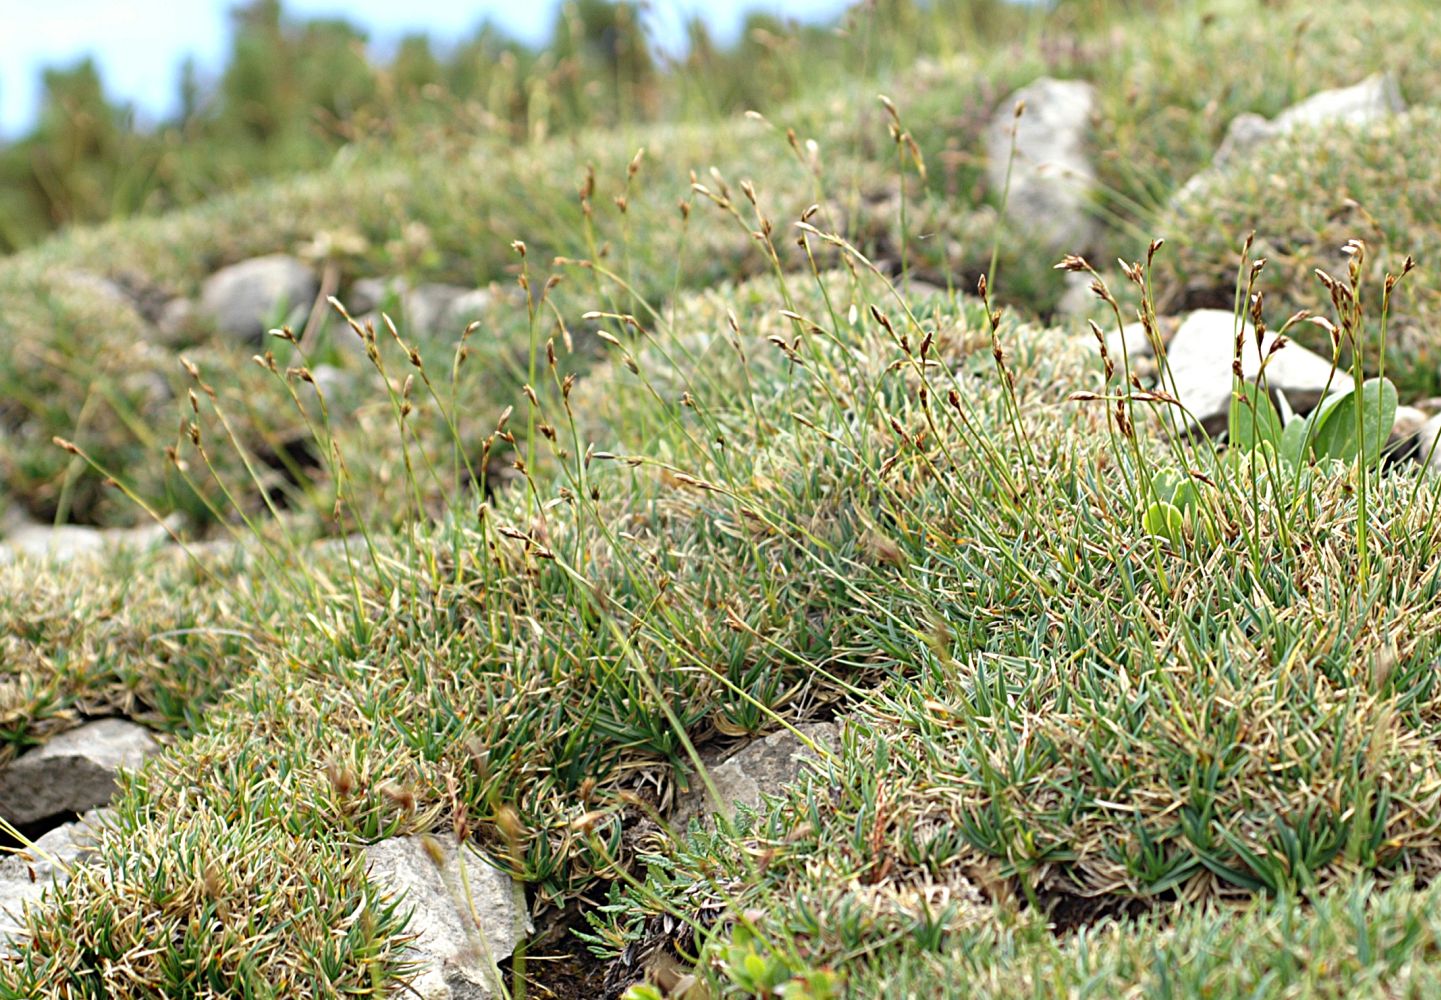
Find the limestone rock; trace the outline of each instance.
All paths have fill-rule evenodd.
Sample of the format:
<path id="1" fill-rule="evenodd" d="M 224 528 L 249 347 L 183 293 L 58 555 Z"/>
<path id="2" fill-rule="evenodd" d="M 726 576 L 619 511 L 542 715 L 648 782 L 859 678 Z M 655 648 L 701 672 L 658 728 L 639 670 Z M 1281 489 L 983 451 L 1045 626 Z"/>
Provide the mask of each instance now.
<path id="1" fill-rule="evenodd" d="M 1262 143 L 1300 128 L 1339 123 L 1364 123 L 1406 109 L 1394 79 L 1389 74 L 1377 73 L 1350 87 L 1319 92 L 1289 108 L 1270 121 L 1259 115 L 1248 113 L 1237 116 L 1228 128 L 1227 134 L 1215 157 L 1215 164 L 1220 165 L 1254 151 Z"/>
<path id="2" fill-rule="evenodd" d="M 191 300 L 178 296 L 166 302 L 160 307 L 155 324 L 156 333 L 160 342 L 168 346 L 177 346 L 183 343 L 193 334 L 196 320 L 196 306 Z"/>
<path id="3" fill-rule="evenodd" d="M 1416 432 L 1416 459 L 1426 463 L 1428 469 L 1441 474 L 1441 443 L 1437 442 L 1438 435 L 1441 435 L 1441 413 L 1426 421 Z"/>
<path id="4" fill-rule="evenodd" d="M 762 804 L 763 797 L 779 795 L 800 776 L 804 759 L 815 756 L 810 748 L 789 730 L 781 730 L 746 746 L 708 771 L 720 800 L 720 808 L 728 815 L 732 815 L 737 804 L 755 808 Z M 676 830 L 684 829 L 691 819 L 706 816 L 715 808 L 703 784 L 697 779 L 697 787 L 678 802 L 670 821 Z M 839 731 L 835 724 L 824 722 L 800 725 L 796 728 L 808 739 L 823 750 L 835 750 L 839 745 Z"/>
<path id="5" fill-rule="evenodd" d="M 60 734 L 44 745 L 20 756 L 0 772 L 0 816 L 18 826 L 68 812 L 82 812 L 107 803 L 114 793 L 117 769 L 138 767 L 160 747 L 146 728 L 122 719 L 99 719 Z"/>
<path id="6" fill-rule="evenodd" d="M 494 306 L 494 294 L 490 289 L 478 288 L 465 291 L 450 301 L 442 316 L 439 329 L 435 332 L 458 337 L 471 322 L 483 319 Z"/>
<path id="7" fill-rule="evenodd" d="M 1154 357 L 1154 350 L 1146 333 L 1145 327 L 1139 322 L 1128 323 L 1121 331 L 1113 330 L 1106 334 L 1107 352 L 1119 366 L 1122 356 L 1128 357 L 1133 361 Z"/>
<path id="8" fill-rule="evenodd" d="M 411 287 L 401 279 L 367 278 L 354 282 L 342 302 L 363 327 L 366 323 L 373 324 L 383 344 L 390 338 L 379 313 L 385 312 L 395 324 L 402 337 L 413 339 L 428 337 L 458 338 L 470 322 L 481 319 L 494 308 L 496 293 L 492 288 L 466 288 L 454 285 L 431 283 Z M 332 326 L 331 336 L 342 351 L 358 360 L 364 359 L 363 343 L 349 330 Z"/>
<path id="9" fill-rule="evenodd" d="M 1421 432 L 1430 418 L 1426 412 L 1416 407 L 1403 405 L 1397 407 L 1391 432 L 1388 439 L 1387 448 L 1394 453 L 1410 449 L 1418 440 Z"/>
<path id="10" fill-rule="evenodd" d="M 86 295 L 95 300 L 118 308 L 133 309 L 136 304 L 124 288 L 116 281 L 108 277 L 93 272 L 81 270 L 68 270 L 51 277 L 52 283 L 83 291 Z"/>
<path id="11" fill-rule="evenodd" d="M 445 325 L 451 310 L 470 290 L 457 286 L 433 283 L 418 286 L 409 292 L 404 301 L 405 330 L 414 335 L 452 333 Z"/>
<path id="12" fill-rule="evenodd" d="M 1098 180 L 1086 150 L 1092 117 L 1097 107 L 1095 90 L 1089 83 L 1041 78 L 1012 94 L 1003 102 L 987 130 L 988 183 L 998 199 L 1006 189 L 1008 164 L 1010 176 L 1006 210 L 1013 230 L 1055 253 L 1086 251 L 1094 242 L 1099 230 L 1089 208 Z M 1013 111 L 1020 100 L 1025 102 L 1025 111 L 1018 120 Z M 1010 159 L 1014 129 L 1014 160 Z"/>
<path id="13" fill-rule="evenodd" d="M 1209 435 L 1225 430 L 1232 394 L 1235 317 L 1227 310 L 1200 310 L 1190 313 L 1167 345 L 1167 362 L 1181 403 Z M 1331 380 L 1331 362 L 1292 341 L 1271 357 L 1266 367 L 1266 380 L 1271 389 L 1283 391 L 1293 410 L 1304 413 L 1317 405 L 1330 380 L 1333 389 L 1343 388 L 1344 380 Z M 1262 359 L 1249 324 L 1243 338 L 1242 366 L 1246 378 L 1255 377 Z M 1267 351 L 1277 338 L 1275 332 L 1266 332 L 1262 347 Z M 1169 379 L 1165 388 L 1172 389 Z"/>
<path id="14" fill-rule="evenodd" d="M 1235 117 L 1228 126 L 1226 134 L 1213 157 L 1212 165 L 1218 167 L 1223 166 L 1247 152 L 1251 151 L 1277 134 L 1275 125 L 1268 119 L 1261 115 L 1250 112 L 1243 112 Z"/>
<path id="15" fill-rule="evenodd" d="M 326 396 L 329 401 L 353 391 L 356 379 L 352 373 L 332 365 L 322 364 L 311 370 L 311 375 L 315 389 Z"/>
<path id="16" fill-rule="evenodd" d="M 78 821 L 58 826 L 34 841 L 34 846 L 0 860 L 0 955 L 10 952 L 23 927 L 23 906 L 39 901 L 51 885 L 62 885 L 68 881 L 73 866 L 86 863 L 92 855 L 102 827 L 111 821 L 112 810 L 98 809 L 88 813 Z"/>
<path id="17" fill-rule="evenodd" d="M 406 287 L 403 281 L 372 277 L 355 280 L 342 298 L 342 302 L 350 314 L 357 317 L 381 308 L 387 296 L 393 293 L 398 297 L 403 295 Z"/>
<path id="18" fill-rule="evenodd" d="M 121 549 L 145 549 L 163 544 L 169 537 L 170 531 L 179 529 L 179 518 L 168 519 L 166 524 L 148 524 L 133 528 L 116 528 L 106 529 L 72 524 L 54 525 L 35 522 L 13 507 L 0 521 L 0 529 L 4 536 L 0 544 L 0 566 L 22 557 L 37 560 L 69 561 L 83 556 L 98 556 Z"/>
<path id="19" fill-rule="evenodd" d="M 511 954 L 530 928 L 521 888 L 511 877 L 490 866 L 470 845 L 457 846 L 454 836 L 446 834 L 394 838 L 366 847 L 370 878 L 388 894 L 404 896 L 403 908 L 411 913 L 409 933 L 416 935 L 406 959 L 418 961 L 423 966 L 411 986 L 423 1000 L 488 1000 L 501 992 L 495 979 L 495 966 Z M 469 903 L 461 872 L 462 855 L 469 891 Z"/>
<path id="20" fill-rule="evenodd" d="M 1319 92 L 1285 110 L 1272 121 L 1252 113 L 1239 114 L 1229 125 L 1226 136 L 1214 157 L 1211 168 L 1192 177 L 1177 195 L 1179 200 L 1204 192 L 1216 175 L 1215 171 L 1245 158 L 1269 141 L 1300 128 L 1342 123 L 1361 124 L 1403 111 L 1405 105 L 1393 76 L 1388 73 L 1377 73 L 1352 86 Z"/>
<path id="21" fill-rule="evenodd" d="M 225 336 L 243 343 L 260 343 L 268 327 L 280 318 L 282 309 L 292 321 L 310 311 L 317 292 L 317 280 L 311 269 L 300 260 L 285 254 L 274 254 L 248 260 L 226 267 L 210 276 L 203 285 L 200 301 L 200 312 Z"/>
<path id="22" fill-rule="evenodd" d="M 1278 115 L 1274 123 L 1283 132 L 1299 127 L 1331 122 L 1362 123 L 1405 110 L 1405 104 L 1394 77 L 1388 72 L 1379 72 L 1350 87 L 1322 91 L 1300 102 Z"/>
<path id="23" fill-rule="evenodd" d="M 1091 290 L 1091 275 L 1079 272 L 1067 272 L 1064 276 L 1064 289 L 1057 302 L 1056 311 L 1059 316 L 1074 318 L 1084 317 L 1097 310 L 1099 301 Z"/>

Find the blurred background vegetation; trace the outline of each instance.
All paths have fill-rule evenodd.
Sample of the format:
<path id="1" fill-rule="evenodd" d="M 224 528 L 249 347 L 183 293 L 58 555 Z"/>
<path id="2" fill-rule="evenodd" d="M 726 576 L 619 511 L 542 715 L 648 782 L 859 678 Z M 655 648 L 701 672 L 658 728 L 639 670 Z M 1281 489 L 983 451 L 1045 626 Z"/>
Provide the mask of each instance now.
<path id="1" fill-rule="evenodd" d="M 875 0 L 857 5 L 839 25 L 805 26 L 764 13 L 751 13 L 736 41 L 721 45 L 698 16 L 688 21 L 683 52 L 665 53 L 646 30 L 643 4 L 605 0 L 573 0 L 561 6 L 548 41 L 532 48 L 485 23 L 470 36 L 441 47 L 424 34 L 409 35 L 380 59 L 362 28 L 343 19 L 301 19 L 288 14 L 281 0 L 249 0 L 233 7 L 229 60 L 215 72 L 187 65 L 178 82 L 180 110 L 172 119 L 142 126 L 133 108 L 110 98 L 96 65 L 90 60 L 45 71 L 41 111 L 31 132 L 0 147 L 0 254 L 16 251 L 67 225 L 159 212 L 266 179 L 320 167 L 346 147 L 382 144 L 392 152 L 489 137 L 511 144 L 535 141 L 576 129 L 661 120 L 697 120 L 768 107 L 840 82 L 832 76 L 871 76 L 1013 33 L 1028 15 L 1024 7 L 1001 0 Z"/>

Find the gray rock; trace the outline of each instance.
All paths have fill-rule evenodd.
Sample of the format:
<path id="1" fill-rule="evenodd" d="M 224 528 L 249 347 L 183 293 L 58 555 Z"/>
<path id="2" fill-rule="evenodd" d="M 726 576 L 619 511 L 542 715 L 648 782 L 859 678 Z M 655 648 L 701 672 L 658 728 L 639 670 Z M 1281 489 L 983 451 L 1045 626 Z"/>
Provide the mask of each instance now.
<path id="1" fill-rule="evenodd" d="M 352 391 L 355 385 L 355 378 L 352 373 L 331 365 L 323 364 L 317 366 L 310 372 L 315 389 L 326 397 L 328 401 Z"/>
<path id="2" fill-rule="evenodd" d="M 1441 445 L 1437 441 L 1438 435 L 1441 435 L 1441 413 L 1425 422 L 1416 432 L 1416 459 L 1425 463 L 1430 471 L 1441 473 Z"/>
<path id="3" fill-rule="evenodd" d="M 1301 128 L 1343 123 L 1360 124 L 1403 111 L 1406 107 L 1390 74 L 1378 73 L 1350 87 L 1319 92 L 1285 110 L 1272 121 L 1252 113 L 1239 114 L 1231 123 L 1213 162 L 1218 166 L 1251 153 L 1263 143 Z"/>
<path id="4" fill-rule="evenodd" d="M 145 728 L 123 719 L 100 719 L 67 731 L 11 762 L 0 774 L 0 815 L 15 826 L 30 823 L 66 812 L 82 812 L 107 803 L 115 791 L 117 770 L 141 766 L 145 759 L 161 747 Z"/>
<path id="5" fill-rule="evenodd" d="M 491 289 L 478 288 L 463 292 L 450 301 L 443 314 L 437 332 L 441 334 L 459 336 L 471 322 L 482 320 L 495 306 L 495 296 Z"/>
<path id="6" fill-rule="evenodd" d="M 196 321 L 196 306 L 190 299 L 178 297 L 170 300 L 161 306 L 155 324 L 158 341 L 169 346 L 177 346 L 189 339 L 193 332 Z"/>
<path id="7" fill-rule="evenodd" d="M 1249 156 L 1266 143 L 1301 128 L 1333 124 L 1363 124 L 1406 109 L 1393 75 L 1378 72 L 1353 86 L 1319 92 L 1285 110 L 1272 121 L 1252 113 L 1243 113 L 1232 120 L 1210 168 L 1191 178 L 1176 196 L 1179 200 L 1203 193 L 1215 179 L 1216 171 Z"/>
<path id="8" fill-rule="evenodd" d="M 12 508 L 0 521 L 4 537 L 0 545 L 0 566 L 20 558 L 64 562 L 87 556 L 101 556 L 122 549 L 148 549 L 166 543 L 171 530 L 179 530 L 179 517 L 168 519 L 165 525 L 149 524 L 133 528 L 100 528 L 72 524 L 54 525 L 32 521 L 16 508 Z"/>
<path id="9" fill-rule="evenodd" d="M 777 796 L 798 779 L 805 759 L 815 756 L 808 746 L 788 730 L 781 730 L 746 746 L 708 771 L 719 798 L 719 804 L 712 802 L 703 784 L 691 791 L 678 802 L 670 820 L 674 829 L 681 830 L 694 818 L 703 818 L 718 808 L 727 816 L 733 815 L 737 804 L 755 808 L 761 805 L 764 796 Z M 796 728 L 815 745 L 825 750 L 834 751 L 839 745 L 839 731 L 833 723 L 802 724 Z"/>
<path id="10" fill-rule="evenodd" d="M 439 284 L 425 284 L 414 288 L 405 298 L 405 332 L 416 335 L 447 333 L 445 325 L 451 309 L 471 291 L 458 286 Z"/>
<path id="11" fill-rule="evenodd" d="M 1102 326 L 1107 356 L 1113 364 L 1115 373 L 1113 379 L 1118 380 L 1124 378 L 1129 363 L 1130 372 L 1145 380 L 1155 374 L 1154 351 L 1140 322 L 1125 324 L 1123 331 Z M 1075 335 L 1085 350 L 1099 359 L 1096 337 L 1088 328 L 1086 332 Z"/>
<path id="12" fill-rule="evenodd" d="M 1219 434 L 1226 426 L 1232 393 L 1235 317 L 1227 310 L 1198 310 L 1188 315 L 1167 346 L 1167 361 L 1176 394 L 1183 405 L 1208 434 Z M 1318 403 L 1329 382 L 1334 391 L 1343 387 L 1345 379 L 1332 380 L 1332 362 L 1292 341 L 1272 356 L 1265 367 L 1268 387 L 1284 392 L 1291 407 L 1298 412 L 1307 412 Z M 1252 329 L 1248 324 L 1243 339 L 1242 366 L 1245 377 L 1253 378 L 1260 368 L 1261 358 Z M 1276 333 L 1268 331 L 1261 346 L 1267 351 L 1276 340 Z M 1173 389 L 1169 378 L 1164 388 Z"/>
<path id="13" fill-rule="evenodd" d="M 1134 322 L 1126 325 L 1121 331 L 1113 330 L 1106 335 L 1107 352 L 1119 366 L 1123 355 L 1133 361 L 1154 357 L 1154 349 L 1141 322 Z"/>
<path id="14" fill-rule="evenodd" d="M 1426 412 L 1414 406 L 1398 406 L 1389 438 L 1387 447 L 1396 450 L 1417 441 L 1421 432 L 1430 418 Z"/>
<path id="15" fill-rule="evenodd" d="M 936 299 L 949 301 L 952 297 L 945 287 L 916 278 L 912 278 L 896 286 L 910 303 L 923 303 Z"/>
<path id="16" fill-rule="evenodd" d="M 136 304 L 129 293 L 117 282 L 105 276 L 84 270 L 67 270 L 51 277 L 52 285 L 62 285 L 69 288 L 82 290 L 95 300 L 118 307 L 133 309 Z"/>
<path id="17" fill-rule="evenodd" d="M 1068 272 L 1064 276 L 1064 289 L 1057 302 L 1056 311 L 1060 316 L 1073 318 L 1084 317 L 1097 310 L 1099 301 L 1091 290 L 1091 277 L 1088 273 Z"/>
<path id="18" fill-rule="evenodd" d="M 317 293 L 317 280 L 311 269 L 298 259 L 284 254 L 275 254 L 244 261 L 227 267 L 210 276 L 203 285 L 200 301 L 200 311 L 221 333 L 234 340 L 246 343 L 260 343 L 269 325 L 280 317 L 281 310 L 285 310 L 286 322 L 298 322 L 309 310 Z"/>
<path id="19" fill-rule="evenodd" d="M 23 929 L 23 910 L 26 905 L 38 902 L 52 885 L 63 885 L 68 881 L 74 866 L 85 864 L 92 856 L 102 828 L 111 821 L 113 810 L 97 809 L 88 813 L 78 821 L 58 826 L 37 839 L 32 847 L 6 857 L 0 863 L 0 954 L 10 954 Z"/>
<path id="20" fill-rule="evenodd" d="M 1394 76 L 1387 72 L 1378 72 L 1352 86 L 1319 92 L 1291 107 L 1277 116 L 1273 125 L 1283 133 L 1299 127 L 1330 123 L 1363 123 L 1406 110 Z"/>
<path id="21" fill-rule="evenodd" d="M 1253 150 L 1276 134 L 1275 127 L 1270 120 L 1261 115 L 1249 112 L 1243 112 L 1235 117 L 1228 126 L 1226 134 L 1213 157 L 1212 166 L 1221 167 L 1244 154 Z"/>
<path id="22" fill-rule="evenodd" d="M 435 335 L 458 336 L 470 322 L 482 318 L 494 305 L 494 292 L 487 288 L 468 289 L 460 286 L 432 283 L 411 287 L 399 279 L 370 278 L 355 281 L 344 301 L 347 310 L 363 323 L 368 320 L 374 323 L 378 332 L 385 330 L 378 312 L 387 311 L 403 337 Z M 388 309 L 390 303 L 398 303 L 399 310 Z M 353 346 L 357 355 L 360 351 L 357 340 Z"/>
<path id="23" fill-rule="evenodd" d="M 491 866 L 469 844 L 458 849 L 454 837 L 448 834 L 394 838 L 366 847 L 370 879 L 391 896 L 404 896 L 403 908 L 411 912 L 408 932 L 416 936 L 405 958 L 419 962 L 423 967 L 410 987 L 425 1000 L 488 1000 L 502 991 L 496 980 L 496 964 L 510 956 L 530 928 L 521 885 Z M 469 895 L 460 871 L 462 854 Z"/>
<path id="24" fill-rule="evenodd" d="M 349 313 L 353 316 L 358 316 L 375 311 L 381 307 L 389 295 L 403 296 L 407 287 L 405 283 L 398 279 L 376 278 L 361 278 L 353 282 L 341 300 Z"/>
<path id="25" fill-rule="evenodd" d="M 122 388 L 127 392 L 142 397 L 144 404 L 152 407 L 169 402 L 174 399 L 174 393 L 169 383 L 160 372 L 152 368 L 143 368 L 129 372 L 123 376 L 120 383 Z"/>
<path id="26" fill-rule="evenodd" d="M 1041 78 L 1012 94 L 1002 104 L 987 130 L 988 183 L 998 199 L 1006 188 L 1008 163 L 1011 167 L 1006 212 L 1015 231 L 1039 243 L 1051 252 L 1083 252 L 1093 244 L 1099 230 L 1089 207 L 1098 181 L 1086 150 L 1092 116 L 1097 106 L 1094 88 L 1089 83 Z M 1017 120 L 1013 111 L 1018 101 L 1025 101 L 1025 113 Z M 1013 128 L 1015 153 L 1011 162 Z"/>

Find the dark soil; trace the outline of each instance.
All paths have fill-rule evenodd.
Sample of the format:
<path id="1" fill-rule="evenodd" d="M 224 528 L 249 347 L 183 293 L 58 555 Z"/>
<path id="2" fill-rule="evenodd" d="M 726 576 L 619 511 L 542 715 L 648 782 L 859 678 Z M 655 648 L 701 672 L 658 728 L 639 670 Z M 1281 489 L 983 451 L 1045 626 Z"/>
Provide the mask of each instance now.
<path id="1" fill-rule="evenodd" d="M 553 948 L 542 954 L 528 955 L 526 959 L 526 996 L 535 1000 L 593 1000 L 600 995 L 605 975 L 605 964 L 591 956 L 580 943 L 576 941 L 574 954 L 556 954 Z M 504 975 L 510 976 L 510 962 L 505 962 L 502 969 Z"/>
<path id="2" fill-rule="evenodd" d="M 1086 897 L 1070 895 L 1056 895 L 1048 901 L 1048 915 L 1053 934 L 1058 937 L 1065 937 L 1079 930 L 1092 927 L 1106 920 L 1117 920 L 1139 917 L 1155 908 L 1155 902 L 1131 897 L 1106 896 L 1096 897 Z"/>

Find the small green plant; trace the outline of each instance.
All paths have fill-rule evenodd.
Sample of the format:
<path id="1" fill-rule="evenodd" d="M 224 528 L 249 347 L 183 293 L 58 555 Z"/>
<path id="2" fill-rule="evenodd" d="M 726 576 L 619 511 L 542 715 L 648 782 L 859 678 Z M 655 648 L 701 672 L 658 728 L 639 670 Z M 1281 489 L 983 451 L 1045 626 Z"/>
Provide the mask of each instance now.
<path id="1" fill-rule="evenodd" d="M 1164 469 L 1157 473 L 1151 484 L 1151 500 L 1142 513 L 1141 527 L 1146 533 L 1165 539 L 1178 549 L 1194 536 L 1197 530 L 1205 531 L 1209 540 L 1215 540 L 1209 525 L 1199 527 L 1201 495 L 1195 482 L 1175 469 Z"/>
<path id="2" fill-rule="evenodd" d="M 1243 252 L 1241 273 L 1249 276 L 1243 297 L 1249 305 L 1249 320 L 1238 307 L 1231 399 L 1228 415 L 1225 449 L 1216 462 L 1213 476 L 1197 476 L 1172 465 L 1152 474 L 1141 519 L 1142 530 L 1179 548 L 1199 540 L 1212 547 L 1218 536 L 1206 510 L 1198 482 L 1220 483 L 1235 493 L 1234 502 L 1250 502 L 1258 514 L 1260 490 L 1266 489 L 1280 518 L 1282 532 L 1288 534 L 1303 509 L 1312 473 L 1335 474 L 1349 466 L 1363 516 L 1357 519 L 1357 541 L 1364 577 L 1366 562 L 1364 512 L 1369 481 L 1377 475 L 1399 404 L 1396 386 L 1382 374 L 1364 378 L 1362 286 L 1366 246 L 1354 239 L 1343 248 L 1351 259 L 1350 284 L 1344 284 L 1324 272 L 1317 273 L 1332 297 L 1340 323 L 1296 312 L 1269 341 L 1262 311 L 1263 296 L 1253 290 L 1266 261 L 1249 261 L 1250 238 Z M 1286 333 L 1305 320 L 1327 329 L 1332 343 L 1332 380 L 1338 373 L 1342 347 L 1349 347 L 1351 384 L 1323 396 L 1321 402 L 1305 417 L 1292 412 L 1283 393 L 1276 393 L 1280 408 L 1272 401 L 1266 368 L 1287 344 Z M 1409 257 L 1400 275 L 1387 274 L 1381 306 L 1379 358 L 1384 372 L 1384 331 L 1392 294 L 1399 280 L 1415 266 Z M 1260 363 L 1253 378 L 1244 377 L 1243 355 L 1248 334 L 1253 334 Z M 1128 394 L 1131 399 L 1157 398 L 1155 394 Z"/>
<path id="3" fill-rule="evenodd" d="M 730 942 L 723 947 L 715 962 L 730 986 L 745 994 L 765 1000 L 828 1000 L 839 995 L 840 978 L 830 969 L 796 968 L 791 964 L 794 960 L 781 957 L 744 924 L 738 924 L 733 930 Z"/>
<path id="4" fill-rule="evenodd" d="M 1294 500 L 1307 466 L 1338 469 L 1363 457 L 1367 474 L 1381 463 L 1384 446 L 1394 424 L 1398 399 L 1396 387 L 1388 378 L 1370 378 L 1362 386 L 1359 408 L 1353 386 L 1328 397 L 1306 417 L 1293 414 L 1286 421 L 1268 396 L 1253 384 L 1236 378 L 1227 436 L 1226 469 L 1234 476 L 1243 473 L 1272 480 Z M 1202 493 L 1196 481 L 1173 467 L 1158 471 L 1151 482 L 1150 501 L 1142 515 L 1142 528 L 1149 534 L 1164 538 L 1177 547 L 1197 538 L 1214 545 L 1216 532 L 1202 514 Z M 1295 503 L 1284 503 L 1284 510 L 1295 511 Z"/>
<path id="5" fill-rule="evenodd" d="M 1351 386 L 1328 398 L 1306 418 L 1295 417 L 1281 429 L 1274 407 L 1262 396 L 1256 411 L 1270 415 L 1252 420 L 1254 448 L 1268 447 L 1280 456 L 1288 469 L 1298 470 L 1305 461 L 1349 463 L 1361 459 L 1369 470 L 1380 464 L 1383 447 L 1394 423 L 1398 391 L 1388 378 L 1372 378 L 1363 383 L 1359 397 Z"/>

